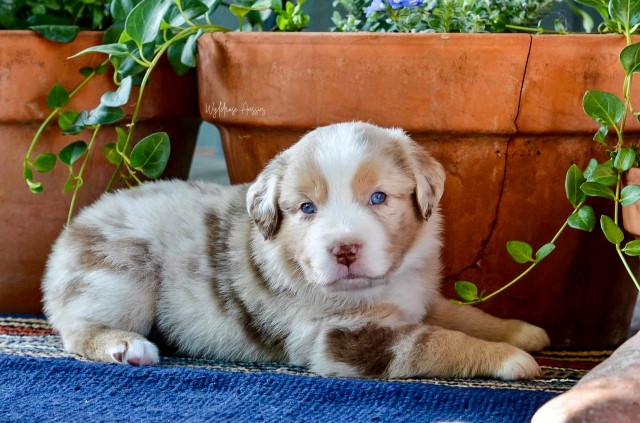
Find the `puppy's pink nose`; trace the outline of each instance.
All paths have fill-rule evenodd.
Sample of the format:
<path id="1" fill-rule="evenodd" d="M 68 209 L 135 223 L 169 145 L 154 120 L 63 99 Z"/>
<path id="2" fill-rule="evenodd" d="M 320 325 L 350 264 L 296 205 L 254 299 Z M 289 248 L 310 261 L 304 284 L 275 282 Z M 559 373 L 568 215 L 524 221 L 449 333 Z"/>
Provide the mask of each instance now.
<path id="1" fill-rule="evenodd" d="M 344 265 L 349 266 L 357 260 L 358 253 L 360 248 L 360 244 L 341 244 L 336 246 L 331 250 L 332 254 L 336 257 L 337 262 Z"/>

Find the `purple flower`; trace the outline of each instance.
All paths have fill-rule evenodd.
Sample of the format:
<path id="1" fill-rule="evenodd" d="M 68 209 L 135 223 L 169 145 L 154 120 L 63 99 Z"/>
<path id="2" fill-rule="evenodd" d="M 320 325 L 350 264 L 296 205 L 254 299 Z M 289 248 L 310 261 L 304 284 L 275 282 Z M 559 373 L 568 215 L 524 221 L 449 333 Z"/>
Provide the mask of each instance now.
<path id="1" fill-rule="evenodd" d="M 372 0 L 372 1 L 369 7 L 365 9 L 365 13 L 366 17 L 368 17 L 373 13 L 384 9 L 384 7 L 383 0 Z"/>
<path id="2" fill-rule="evenodd" d="M 398 9 L 404 7 L 412 8 L 414 7 L 421 6 L 425 0 L 372 0 L 370 6 L 365 9 L 365 14 L 368 18 L 372 13 L 379 11 L 384 10 L 386 3 L 394 9 Z"/>
<path id="3" fill-rule="evenodd" d="M 388 0 L 389 5 L 394 9 L 398 9 L 402 7 L 407 7 L 412 8 L 417 6 L 421 6 L 423 2 L 423 0 Z"/>

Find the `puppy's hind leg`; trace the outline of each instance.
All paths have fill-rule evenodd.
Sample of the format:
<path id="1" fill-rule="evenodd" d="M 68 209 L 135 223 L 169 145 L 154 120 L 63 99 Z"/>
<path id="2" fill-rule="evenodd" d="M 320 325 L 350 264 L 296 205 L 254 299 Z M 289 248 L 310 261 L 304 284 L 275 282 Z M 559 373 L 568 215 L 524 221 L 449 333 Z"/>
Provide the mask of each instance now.
<path id="1" fill-rule="evenodd" d="M 158 348 L 145 338 L 151 331 L 155 321 L 156 305 L 159 286 L 159 270 L 153 267 L 150 256 L 140 242 L 131 241 L 127 244 L 120 240 L 118 245 L 109 245 L 105 242 L 84 246 L 83 255 L 67 253 L 77 247 L 68 241 L 63 248 L 56 248 L 50 259 L 43 283 L 45 313 L 54 329 L 60 332 L 66 349 L 92 360 L 135 365 L 148 365 L 159 363 Z M 133 262 L 132 257 L 138 257 L 137 262 Z M 94 254 L 87 259 L 89 253 Z"/>
<path id="2" fill-rule="evenodd" d="M 520 320 L 508 319 L 502 319 L 492 316 L 473 306 L 453 304 L 443 298 L 436 298 L 430 306 L 424 322 L 428 324 L 452 330 L 460 331 L 468 335 L 489 341 L 498 342 L 505 342 L 527 351 L 538 351 L 550 345 L 550 340 L 545 330 Z"/>

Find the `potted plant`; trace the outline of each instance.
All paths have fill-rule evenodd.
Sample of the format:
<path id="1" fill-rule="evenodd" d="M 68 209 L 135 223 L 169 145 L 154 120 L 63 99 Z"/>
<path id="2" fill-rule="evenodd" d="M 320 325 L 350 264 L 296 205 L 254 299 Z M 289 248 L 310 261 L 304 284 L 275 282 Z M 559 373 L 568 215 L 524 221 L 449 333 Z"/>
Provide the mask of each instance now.
<path id="1" fill-rule="evenodd" d="M 351 33 L 252 34 L 248 33 L 210 34 L 199 38 L 200 71 L 224 64 L 219 72 L 198 72 L 201 116 L 219 126 L 232 182 L 250 182 L 269 159 L 313 127 L 353 119 L 404 128 L 443 163 L 448 175 L 443 204 L 445 223 L 445 291 L 455 297 L 454 281 L 473 280 L 490 294 L 521 271 L 521 265 L 513 262 L 504 244 L 515 239 L 526 239 L 540 251 L 534 261 L 545 257 L 545 265 L 530 269 L 530 283 L 513 286 L 508 294 L 479 305 L 497 316 L 522 318 L 548 329 L 554 346 L 602 348 L 618 345 L 626 337 L 637 292 L 615 250 L 606 239 L 582 231 L 554 237 L 575 207 L 566 202 L 564 184 L 567 169 L 574 163 L 583 171 L 592 157 L 605 162 L 607 158 L 597 143 L 592 142 L 594 122 L 582 112 L 582 97 L 586 90 L 616 91 L 627 77 L 618 66 L 617 54 L 627 43 L 621 35 L 415 34 L 363 32 Z M 392 0 L 382 2 L 348 1 L 362 13 L 345 19 L 343 29 L 378 17 L 389 26 L 424 25 L 433 19 L 444 27 L 442 15 L 451 17 L 451 10 L 437 9 L 437 5 L 475 5 L 486 2 L 430 2 L 418 7 L 419 18 L 396 6 L 423 2 Z M 511 24 L 509 11 L 480 13 L 462 8 L 451 22 L 467 22 L 468 26 L 506 30 Z M 606 201 L 592 203 L 594 216 L 610 210 Z M 618 19 L 605 21 L 604 28 L 617 29 Z M 637 269 L 637 262 L 627 262 L 628 267 Z M 496 2 L 508 7 L 516 2 Z"/>
<path id="2" fill-rule="evenodd" d="M 107 28 L 122 12 L 112 6 L 110 12 L 106 1 L 60 0 L 56 1 L 3 2 L 0 6 L 0 102 L 3 106 L 0 115 L 0 132 L 2 136 L 0 166 L 0 219 L 2 226 L 3 253 L 0 262 L 0 312 L 40 313 L 40 280 L 51 245 L 67 220 L 70 203 L 74 202 L 76 209 L 92 202 L 104 191 L 113 173 L 113 166 L 101 152 L 119 137 L 113 126 L 107 125 L 94 137 L 88 130 L 64 136 L 61 128 L 68 128 L 78 111 L 95 109 L 103 94 L 116 89 L 104 58 L 97 55 L 66 59 L 79 51 L 101 44 L 109 32 L 99 31 Z M 141 138 L 156 131 L 165 131 L 174 139 L 172 156 L 164 175 L 168 177 L 187 178 L 200 120 L 197 109 L 195 74 L 179 77 L 165 64 L 161 64 L 140 108 L 136 136 Z M 36 196 L 30 192 L 23 176 L 31 182 L 31 190 L 42 192 Z M 93 152 L 88 155 L 81 152 L 91 142 Z M 132 115 L 133 107 L 124 107 L 123 114 Z M 46 173 L 55 162 L 59 153 L 58 165 L 53 171 Z M 39 143 L 28 146 L 35 135 Z M 25 167 L 25 154 L 30 165 Z M 69 143 L 71 148 L 61 153 Z M 62 190 L 72 191 L 62 196 Z"/>

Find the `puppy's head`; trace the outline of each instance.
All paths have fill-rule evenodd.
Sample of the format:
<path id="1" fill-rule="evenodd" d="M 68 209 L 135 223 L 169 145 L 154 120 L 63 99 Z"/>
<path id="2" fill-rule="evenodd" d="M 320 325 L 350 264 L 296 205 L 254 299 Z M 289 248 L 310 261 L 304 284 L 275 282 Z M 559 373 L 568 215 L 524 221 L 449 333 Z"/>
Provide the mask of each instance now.
<path id="1" fill-rule="evenodd" d="M 363 122 L 337 124 L 319 128 L 307 134 L 295 145 L 272 160 L 249 189 L 247 196 L 248 210 L 258 228 L 264 237 L 277 245 L 280 255 L 302 271 L 307 282 L 321 286 L 331 292 L 360 290 L 384 284 L 390 272 L 399 267 L 405 255 L 428 220 L 435 211 L 443 192 L 445 175 L 441 165 L 399 129 L 385 129 Z"/>

